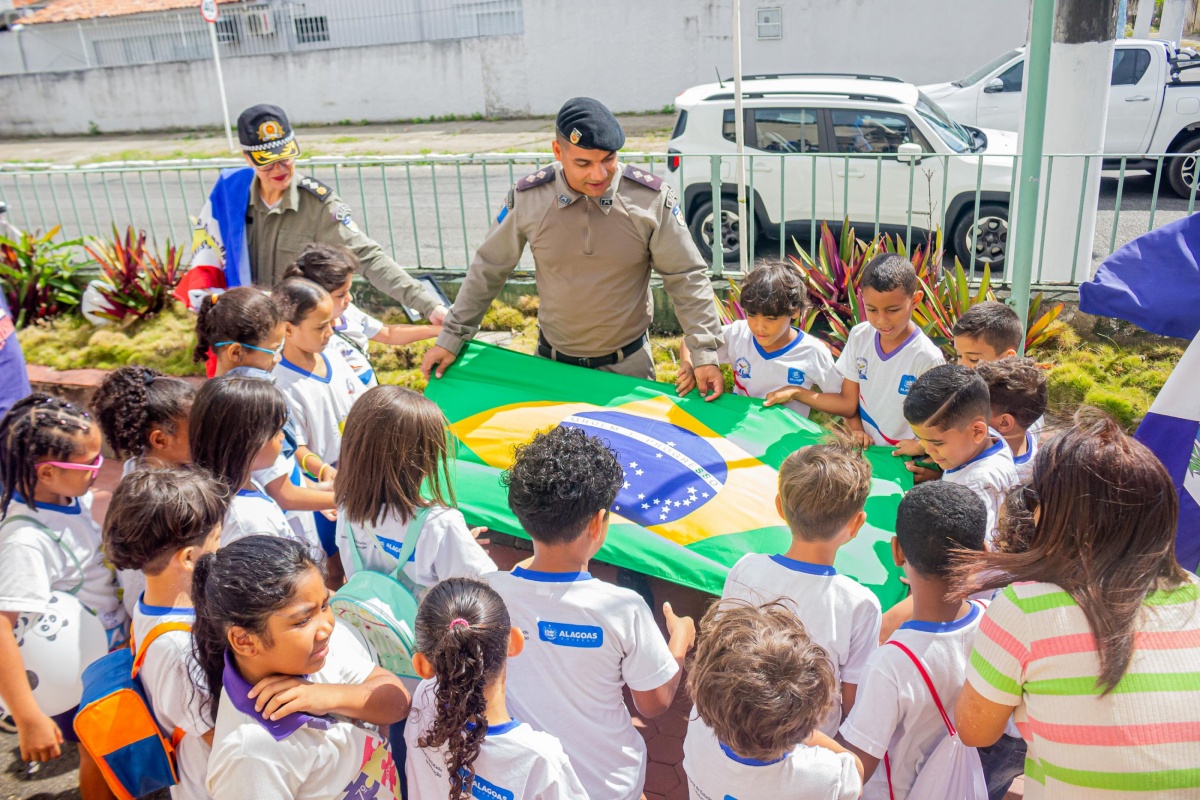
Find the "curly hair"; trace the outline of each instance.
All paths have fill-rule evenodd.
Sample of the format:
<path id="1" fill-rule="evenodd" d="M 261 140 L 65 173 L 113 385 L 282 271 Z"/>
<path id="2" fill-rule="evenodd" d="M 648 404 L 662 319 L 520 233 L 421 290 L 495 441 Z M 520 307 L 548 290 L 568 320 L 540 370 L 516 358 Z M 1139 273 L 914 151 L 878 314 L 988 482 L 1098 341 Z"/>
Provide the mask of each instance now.
<path id="1" fill-rule="evenodd" d="M 982 363 L 975 369 L 988 386 L 991 407 L 995 413 L 1012 415 L 1017 425 L 1026 430 L 1045 413 L 1048 403 L 1048 389 L 1046 373 L 1032 359 L 1010 357 L 993 362 Z"/>
<path id="2" fill-rule="evenodd" d="M 232 494 L 223 483 L 199 467 L 172 467 L 137 470 L 123 477 L 115 489 L 103 525 L 103 548 L 106 558 L 118 569 L 143 571 L 148 576 L 160 575 L 174 554 L 183 548 L 201 546 L 225 517 Z"/>
<path id="3" fill-rule="evenodd" d="M 233 288 L 220 294 L 208 294 L 199 305 L 195 330 L 197 342 L 193 352 L 193 360 L 198 363 L 205 361 L 212 346 L 218 342 L 229 341 L 252 345 L 258 345 L 267 340 L 283 320 L 280 310 L 270 296 L 257 287 L 245 286 Z"/>
<path id="4" fill-rule="evenodd" d="M 905 559 L 917 573 L 929 577 L 945 578 L 949 575 L 953 553 L 960 550 L 979 552 L 983 550 L 987 528 L 987 508 L 982 498 L 973 490 L 958 484 L 937 480 L 919 484 L 903 496 L 898 506 L 895 531 Z"/>
<path id="5" fill-rule="evenodd" d="M 60 460 L 74 456 L 80 448 L 80 437 L 90 431 L 92 423 L 90 415 L 68 401 L 43 393 L 35 392 L 14 404 L 0 421 L 0 519 L 5 516 L 14 494 L 18 493 L 32 504 L 37 481 L 37 465 L 47 457 Z"/>
<path id="6" fill-rule="evenodd" d="M 715 601 L 701 621 L 701 634 L 686 677 L 697 714 L 722 742 L 743 758 L 768 761 L 780 757 L 807 739 L 827 717 L 838 698 L 837 682 L 827 650 L 813 642 L 797 615 L 777 601 L 759 606 L 740 600 Z"/>
<path id="7" fill-rule="evenodd" d="M 763 315 L 769 317 L 794 317 L 805 309 L 807 294 L 803 279 L 798 270 L 788 262 L 777 260 L 762 260 L 749 273 L 741 284 L 738 301 L 747 314 Z"/>
<path id="8" fill-rule="evenodd" d="M 510 630 L 510 617 L 501 597 L 486 583 L 468 578 L 453 578 L 441 582 L 432 588 L 419 605 L 415 623 L 416 648 L 433 666 L 437 682 L 434 723 L 419 737 L 418 746 L 425 749 L 447 746 L 446 766 L 450 777 L 449 800 L 460 800 L 471 796 L 475 776 L 473 764 L 479 754 L 487 729 L 485 689 L 501 675 L 507 660 Z"/>
<path id="9" fill-rule="evenodd" d="M 196 390 L 190 383 L 181 379 L 167 376 L 157 370 L 137 365 L 129 365 L 118 369 L 109 374 L 98 389 L 92 401 L 92 406 L 104 437 L 117 455 L 122 458 L 134 458 L 143 455 L 148 447 L 151 430 L 158 429 L 172 435 L 177 433 L 179 420 L 188 417 Z"/>
<path id="10" fill-rule="evenodd" d="M 508 504 L 526 532 L 536 541 L 552 544 L 571 542 L 583 534 L 589 521 L 597 512 L 610 509 L 624 480 L 624 473 L 613 451 L 600 439 L 589 435 L 582 430 L 563 425 L 537 435 L 528 443 L 515 449 L 513 466 L 502 475 L 502 482 L 508 489 Z"/>

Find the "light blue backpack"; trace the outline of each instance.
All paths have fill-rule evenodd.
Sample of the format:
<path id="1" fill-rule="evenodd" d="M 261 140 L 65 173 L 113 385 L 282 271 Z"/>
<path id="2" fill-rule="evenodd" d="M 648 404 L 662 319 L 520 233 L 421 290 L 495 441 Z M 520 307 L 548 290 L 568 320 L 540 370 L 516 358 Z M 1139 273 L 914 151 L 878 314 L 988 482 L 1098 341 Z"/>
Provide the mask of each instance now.
<path id="1" fill-rule="evenodd" d="M 414 626 L 418 603 L 416 595 L 418 587 L 402 570 L 415 550 L 420 533 L 430 509 L 418 509 L 407 528 L 395 569 L 390 575 L 365 569 L 353 526 L 346 522 L 347 545 L 355 572 L 344 586 L 330 599 L 330 606 L 339 620 L 353 628 L 367 647 L 376 663 L 400 677 L 418 679 L 412 664 L 412 656 L 416 652 Z M 359 535 L 371 536 L 372 546 L 384 550 L 377 538 L 368 528 Z"/>

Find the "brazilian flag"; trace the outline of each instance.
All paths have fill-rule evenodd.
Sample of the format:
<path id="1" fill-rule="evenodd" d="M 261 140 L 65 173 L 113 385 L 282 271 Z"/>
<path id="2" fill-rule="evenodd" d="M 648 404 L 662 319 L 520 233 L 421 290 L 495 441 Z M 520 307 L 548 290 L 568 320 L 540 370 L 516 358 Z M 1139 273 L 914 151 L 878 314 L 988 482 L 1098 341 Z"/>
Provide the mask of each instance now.
<path id="1" fill-rule="evenodd" d="M 707 403 L 695 391 L 680 399 L 672 386 L 574 367 L 480 343 L 470 343 L 442 378 L 431 380 L 425 392 L 445 412 L 457 442 L 455 487 L 460 509 L 468 518 L 501 533 L 528 538 L 509 509 L 499 473 L 511 465 L 514 446 L 527 442 L 537 432 L 561 425 L 580 428 L 604 440 L 617 453 L 626 477 L 615 501 L 607 540 L 597 557 L 602 561 L 719 595 L 729 568 L 745 553 L 783 553 L 790 546 L 790 533 L 775 507 L 778 467 L 791 452 L 824 439 L 824 429 L 784 408 L 763 408 L 759 400 L 729 395 Z M 899 499 L 911 485 L 910 474 L 888 448 L 874 448 L 867 454 L 874 472 L 865 525 L 856 539 L 840 549 L 834 567 L 874 591 L 885 609 L 905 595 L 890 550 Z"/>

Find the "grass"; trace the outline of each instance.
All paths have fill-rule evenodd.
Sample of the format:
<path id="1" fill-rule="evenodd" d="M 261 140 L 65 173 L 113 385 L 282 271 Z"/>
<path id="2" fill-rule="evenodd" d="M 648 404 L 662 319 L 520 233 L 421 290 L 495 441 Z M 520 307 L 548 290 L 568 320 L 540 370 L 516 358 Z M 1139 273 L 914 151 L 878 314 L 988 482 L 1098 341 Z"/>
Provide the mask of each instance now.
<path id="1" fill-rule="evenodd" d="M 27 362 L 62 370 L 85 368 L 114 369 L 127 364 L 141 364 L 176 376 L 204 374 L 203 365 L 192 363 L 195 316 L 176 304 L 154 318 L 134 323 L 125 329 L 112 326 L 94 327 L 80 317 L 68 316 L 49 323 L 38 323 L 19 332 L 18 337 Z"/>

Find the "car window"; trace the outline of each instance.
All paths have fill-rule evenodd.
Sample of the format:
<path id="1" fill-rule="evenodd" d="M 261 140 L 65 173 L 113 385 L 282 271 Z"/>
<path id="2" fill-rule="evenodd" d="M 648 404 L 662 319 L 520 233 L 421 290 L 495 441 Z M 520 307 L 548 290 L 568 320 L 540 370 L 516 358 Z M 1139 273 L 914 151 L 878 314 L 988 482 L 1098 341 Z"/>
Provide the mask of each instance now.
<path id="1" fill-rule="evenodd" d="M 1008 69 L 997 77 L 1004 85 L 1003 92 L 1021 92 L 1023 87 L 1023 59 Z"/>
<path id="2" fill-rule="evenodd" d="M 723 113 L 723 128 L 722 133 L 724 138 L 731 142 L 736 142 L 735 131 L 735 118 L 733 109 L 726 109 Z"/>
<path id="3" fill-rule="evenodd" d="M 811 109 L 784 108 L 754 109 L 755 136 L 756 142 L 751 145 L 766 152 L 785 153 L 819 152 L 820 148 L 816 111 Z"/>
<path id="4" fill-rule="evenodd" d="M 830 113 L 835 137 L 835 151 L 842 153 L 896 153 L 900 144 L 912 142 L 920 145 L 923 152 L 932 152 L 928 142 L 907 116 L 899 113 L 843 109 L 831 109 Z"/>
<path id="5" fill-rule="evenodd" d="M 971 86 L 977 83 L 1013 58 L 1021 55 L 1021 50 L 1012 50 L 989 62 L 967 76 L 951 83 L 961 88 Z"/>
<path id="6" fill-rule="evenodd" d="M 1112 86 L 1133 85 L 1138 84 L 1150 66 L 1151 59 L 1150 51 L 1144 48 L 1121 48 L 1115 49 L 1111 81 Z"/>

